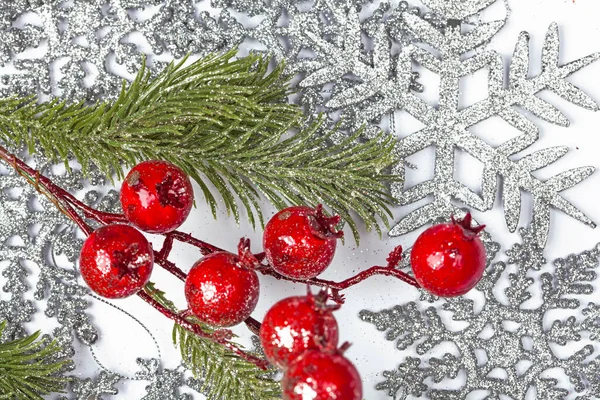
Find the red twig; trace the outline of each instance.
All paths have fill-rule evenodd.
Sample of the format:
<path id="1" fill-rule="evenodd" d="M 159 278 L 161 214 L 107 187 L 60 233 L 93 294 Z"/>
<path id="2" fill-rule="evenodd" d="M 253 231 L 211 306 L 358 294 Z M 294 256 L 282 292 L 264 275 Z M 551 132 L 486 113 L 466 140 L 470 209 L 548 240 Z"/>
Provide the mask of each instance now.
<path id="1" fill-rule="evenodd" d="M 75 210 L 79 210 L 85 217 L 96 221 L 104 225 L 115 223 L 128 223 L 124 215 L 99 211 L 83 203 L 70 193 L 53 182 L 0 146 L 0 157 L 16 169 L 18 173 L 26 177 L 31 184 L 39 191 L 48 197 L 55 205 L 81 228 L 88 235 L 92 232 L 91 228 Z M 387 267 L 374 266 L 348 279 L 338 282 L 316 278 L 310 279 L 294 279 L 285 277 L 279 274 L 267 263 L 263 263 L 255 269 L 263 274 L 277 279 L 323 287 L 331 290 L 332 299 L 339 303 L 343 303 L 343 297 L 339 292 L 355 285 L 375 275 L 391 276 L 415 287 L 419 287 L 417 281 L 406 273 L 396 268 L 401 255 L 401 248 L 397 248 L 389 255 Z M 199 249 L 201 254 L 205 255 L 224 250 L 194 237 L 190 234 L 177 231 L 173 231 L 163 235 L 165 237 L 161 251 L 154 251 L 155 263 L 184 282 L 187 276 L 175 263 L 168 260 L 175 240 L 189 244 Z M 251 318 L 245 322 L 251 331 L 257 331 L 261 324 Z M 253 255 L 260 263 L 264 258 L 264 253 Z M 166 316 L 173 319 L 171 315 Z"/>
<path id="2" fill-rule="evenodd" d="M 338 292 L 349 288 L 371 277 L 378 275 L 391 276 L 404 282 L 414 287 L 419 288 L 420 286 L 415 278 L 400 270 L 394 267 L 375 266 L 363 271 L 352 277 L 339 282 L 317 278 L 307 279 L 296 279 L 285 277 L 274 271 L 271 267 L 259 269 L 262 274 L 274 277 L 279 280 L 285 280 L 297 283 L 307 284 L 326 288 L 332 290 L 332 299 L 338 303 L 344 303 L 343 297 Z"/>
<path id="3" fill-rule="evenodd" d="M 252 317 L 247 318 L 244 322 L 250 331 L 255 335 L 259 336 L 260 334 L 261 323 Z"/>
<path id="4" fill-rule="evenodd" d="M 174 263 L 165 258 L 161 257 L 160 252 L 154 251 L 154 262 L 173 275 L 182 281 L 185 282 L 187 278 L 187 274 L 182 270 Z"/>
<path id="5" fill-rule="evenodd" d="M 175 239 L 181 242 L 189 244 L 199 249 L 202 254 L 205 255 L 220 251 L 225 251 L 221 249 L 208 243 L 194 237 L 190 234 L 177 231 L 173 231 L 166 234 L 166 239 L 172 240 Z"/>

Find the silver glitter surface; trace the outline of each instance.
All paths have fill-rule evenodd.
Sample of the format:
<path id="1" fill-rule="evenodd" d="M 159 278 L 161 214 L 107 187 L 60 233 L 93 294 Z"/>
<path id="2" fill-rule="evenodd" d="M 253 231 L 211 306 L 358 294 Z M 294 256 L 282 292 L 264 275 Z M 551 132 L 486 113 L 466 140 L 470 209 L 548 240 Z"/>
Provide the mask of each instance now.
<path id="1" fill-rule="evenodd" d="M 548 235 L 551 207 L 594 227 L 593 222 L 559 194 L 591 175 L 593 167 L 576 168 L 542 181 L 531 173 L 557 161 L 569 151 L 564 146 L 540 150 L 516 160 L 515 156 L 539 140 L 539 129 L 521 109 L 551 123 L 567 126 L 570 121 L 556 108 L 535 95 L 546 89 L 581 107 L 598 111 L 597 104 L 565 78 L 600 58 L 598 53 L 561 66 L 558 61 L 559 42 L 557 25 L 550 26 L 542 54 L 542 71 L 536 76 L 529 75 L 529 34 L 519 36 L 508 72 L 500 55 L 486 46 L 505 24 L 505 20 L 482 22 L 478 13 L 499 0 L 421 0 L 428 10 L 411 7 L 407 1 L 380 1 L 375 8 L 366 0 L 318 0 L 311 2 L 292 0 L 211 0 L 211 12 L 197 10 L 194 0 L 15 0 L 0 2 L 0 66 L 17 70 L 16 75 L 0 68 L 0 95 L 33 94 L 94 101 L 113 98 L 120 92 L 122 75 L 138 71 L 142 51 L 148 54 L 153 72 L 165 66 L 161 59 L 226 50 L 236 45 L 271 54 L 278 61 L 284 61 L 300 93 L 291 100 L 303 106 L 309 116 L 325 111 L 330 124 L 342 123 L 334 142 L 365 125 L 365 140 L 381 129 L 395 134 L 395 112 L 406 111 L 426 127 L 398 141 L 397 152 L 402 159 L 394 171 L 404 175 L 405 158 L 429 146 L 435 147 L 435 177 L 406 190 L 401 184 L 391 189 L 401 205 L 408 205 L 427 197 L 433 201 L 401 218 L 389 234 L 401 235 L 433 221 L 464 212 L 451 202 L 482 211 L 491 210 L 500 186 L 508 230 L 517 230 L 521 211 L 521 189 L 533 194 L 533 226 L 521 232 L 524 240 L 507 251 L 508 263 L 518 265 L 517 272 L 505 274 L 506 264 L 491 262 L 500 246 L 487 239 L 490 268 L 478 288 L 487 299 L 481 312 L 475 312 L 472 300 L 461 298 L 442 302 L 437 310 L 412 303 L 379 312 L 361 312 L 361 319 L 373 323 L 401 348 L 415 347 L 421 358 L 407 358 L 395 371 L 386 371 L 379 387 L 397 398 L 418 397 L 449 400 L 464 399 L 472 390 L 485 389 L 492 400 L 504 395 L 521 400 L 531 387 L 539 399 L 562 399 L 568 391 L 541 373 L 556 366 L 564 370 L 580 400 L 600 398 L 600 362 L 590 345 L 566 358 L 557 358 L 552 348 L 587 337 L 598 341 L 600 307 L 590 302 L 578 318 L 570 317 L 545 327 L 541 322 L 551 310 L 573 310 L 581 305 L 574 295 L 590 295 L 600 248 L 547 265 L 541 252 Z M 0 180 L 0 224 L 0 259 L 9 261 L 1 272 L 7 280 L 0 302 L 0 318 L 9 322 L 2 341 L 27 334 L 24 327 L 38 310 L 40 300 L 47 300 L 45 314 L 61 323 L 52 335 L 64 349 L 62 356 L 73 357 L 73 340 L 92 345 L 99 335 L 86 314 L 86 290 L 75 282 L 74 270 L 58 267 L 44 250 L 44 245 L 73 262 L 81 245 L 74 237 L 74 229 L 46 200 L 39 198 L 43 211 L 29 207 L 36 193 L 15 175 L 1 175 Z M 178 370 L 162 370 L 155 360 L 141 361 L 138 378 L 149 382 L 145 399 L 186 399 L 177 389 L 185 385 Z M 69 394 L 78 400 L 99 399 L 116 393 L 115 385 L 123 377 L 103 370 L 96 378 L 76 378 Z M 473 192 L 455 178 L 455 150 L 467 152 L 485 165 L 479 192 Z M 498 146 L 491 146 L 471 130 L 474 125 L 497 115 L 522 133 Z M 489 97 L 470 106 L 459 108 L 459 79 L 487 68 Z M 412 69 L 415 62 L 439 75 L 441 84 L 437 105 L 431 106 L 415 94 L 427 86 Z M 117 203 L 116 191 L 103 198 L 93 191 L 86 194 L 86 202 L 110 211 Z M 444 379 L 457 379 L 465 372 L 467 379 L 461 390 L 445 391 L 434 386 Z M 452 313 L 455 320 L 469 323 L 463 331 L 452 331 L 443 323 L 439 309 Z M 59 184 L 77 191 L 83 188 L 81 176 L 49 176 Z M 541 281 L 540 308 L 526 309 L 523 304 L 534 297 L 531 287 Z M 457 352 L 427 357 L 443 341 L 455 343 Z M 31 273 L 25 259 L 42 271 L 34 288 L 29 288 L 26 279 Z M 510 282 L 505 292 L 508 302 L 497 299 L 502 275 Z M 25 52 L 35 46 L 43 49 L 41 58 L 29 58 Z M 202 391 L 201 380 L 187 380 L 187 387 Z M 532 363 L 524 374 L 514 368 L 521 361 Z M 92 176 L 91 185 L 104 185 L 103 177 Z M 35 16 L 29 25 L 20 23 L 24 15 Z M 504 372 L 501 378 L 487 375 L 497 368 Z M 145 38 L 143 47 L 134 44 L 133 36 Z M 421 301 L 440 301 L 423 293 Z M 476 353 L 484 352 L 488 360 L 482 363 Z M 505 327 L 507 320 L 515 322 L 519 328 Z"/>
<path id="2" fill-rule="evenodd" d="M 115 395 L 119 392 L 114 386 L 119 382 L 120 378 L 117 374 L 113 374 L 102 370 L 97 379 L 85 378 L 87 379 L 76 379 L 71 385 L 73 393 L 75 396 L 75 400 L 79 400 L 102 399 L 101 395 Z M 61 399 L 67 399 L 65 396 Z"/>
<path id="3" fill-rule="evenodd" d="M 22 324 L 30 321 L 37 308 L 33 301 L 27 300 L 25 296 L 29 289 L 26 279 L 33 272 L 27 265 L 32 263 L 39 274 L 33 295 L 36 301 L 46 301 L 45 315 L 54 318 L 64 327 L 73 331 L 79 340 L 88 345 L 97 341 L 97 333 L 85 312 L 87 305 L 85 297 L 88 288 L 78 285 L 74 268 L 63 268 L 56 263 L 55 257 L 63 255 L 73 264 L 78 255 L 81 241 L 75 238 L 75 230 L 66 219 L 47 199 L 36 196 L 35 189 L 16 174 L 0 175 L 0 240 L 3 244 L 0 248 L 0 259 L 9 263 L 2 273 L 7 280 L 2 290 L 10 295 L 0 301 L 0 319 L 8 321 L 8 326 L 2 339 L 8 340 L 26 334 Z M 81 175 L 71 177 L 66 180 L 50 174 L 60 184 L 64 184 L 73 179 L 82 180 Z M 49 171 L 42 158 L 37 157 L 36 163 L 43 171 Z M 35 197 L 42 209 L 37 209 L 32 201 Z"/>
<path id="4" fill-rule="evenodd" d="M 487 391 L 487 399 L 500 399 L 502 395 L 515 400 L 524 400 L 528 391 L 535 390 L 537 399 L 562 399 L 569 393 L 577 392 L 576 400 L 600 398 L 600 354 L 597 350 L 600 339 L 600 306 L 592 302 L 584 305 L 583 300 L 592 300 L 594 292 L 592 284 L 596 281 L 600 255 L 600 244 L 589 251 L 555 260 L 551 266 L 546 263 L 534 232 L 530 229 L 521 228 L 522 243 L 516 244 L 506 252 L 508 262 L 488 262 L 487 272 L 476 288 L 486 298 L 483 305 L 464 297 L 443 300 L 428 308 L 414 302 L 375 312 L 362 310 L 359 317 L 385 333 L 385 339 L 393 342 L 398 350 L 415 349 L 420 358 L 407 356 L 396 370 L 383 372 L 384 381 L 378 384 L 377 389 L 386 391 L 393 399 L 405 399 L 411 396 L 442 400 L 465 399 L 469 393 L 478 390 Z M 554 369 L 563 370 L 571 387 L 563 388 L 555 379 L 547 379 L 547 371 Z M 449 312 L 453 320 L 468 324 L 464 329 L 450 329 L 441 317 Z M 583 306 L 582 315 L 553 320 L 557 310 L 567 310 L 571 313 Z M 447 379 L 456 380 L 459 375 L 464 383 L 456 390 L 441 389 L 439 383 L 445 379 L 443 387 L 449 387 Z M 452 344 L 453 351 L 437 357 L 430 356 L 442 344 Z M 487 251 L 493 259 L 500 246 L 486 240 Z M 499 291 L 499 282 L 505 282 L 509 281 L 508 287 Z M 563 347 L 568 344 L 578 350 L 568 351 Z"/>
<path id="5" fill-rule="evenodd" d="M 184 386 L 184 372 L 177 370 L 171 370 L 167 369 L 161 370 L 160 365 L 160 361 L 156 359 L 150 359 L 146 360 L 139 358 L 137 361 L 141 371 L 136 373 L 136 378 L 150 381 L 150 383 L 146 388 L 146 394 L 140 400 L 191 400 L 190 394 L 181 394 L 179 391 L 180 387 Z"/>

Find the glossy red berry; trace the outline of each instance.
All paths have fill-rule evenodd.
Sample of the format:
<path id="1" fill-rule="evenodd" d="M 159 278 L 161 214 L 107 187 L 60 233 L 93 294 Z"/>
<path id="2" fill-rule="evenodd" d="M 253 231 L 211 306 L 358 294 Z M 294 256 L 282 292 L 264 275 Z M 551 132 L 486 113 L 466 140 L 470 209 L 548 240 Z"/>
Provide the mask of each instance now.
<path id="1" fill-rule="evenodd" d="M 258 263 L 249 250 L 249 241 L 242 239 L 239 246 L 240 254 L 236 256 L 228 252 L 218 252 L 207 256 L 196 262 L 190 271 L 185 283 L 185 294 L 190 311 L 203 322 L 216 327 L 227 327 L 236 325 L 248 319 L 256 306 L 259 296 L 259 282 L 257 274 L 252 268 Z"/>
<path id="2" fill-rule="evenodd" d="M 314 278 L 326 269 L 332 261 L 335 253 L 337 240 L 344 234 L 340 231 L 336 231 L 336 226 L 340 220 L 339 216 L 329 217 L 325 216 L 320 205 L 315 209 L 303 206 L 290 207 L 278 212 L 266 225 L 263 237 L 263 247 L 268 261 L 275 271 L 289 278 L 300 279 L 307 279 Z"/>
<path id="3" fill-rule="evenodd" d="M 445 297 L 451 297 L 463 295 L 473 288 L 480 280 L 484 272 L 486 264 L 486 254 L 484 246 L 477 234 L 485 227 L 481 226 L 475 228 L 471 227 L 471 215 L 467 214 L 463 221 L 453 221 L 449 223 L 440 224 L 429 228 L 418 237 L 411 251 L 411 264 L 416 279 L 423 288 L 434 295 Z"/>
<path id="4" fill-rule="evenodd" d="M 120 200 L 125 216 L 130 222 L 143 231 L 151 233 L 165 233 L 176 229 L 186 220 L 191 210 L 194 198 L 192 185 L 188 176 L 178 167 L 166 161 L 145 161 L 135 166 L 128 174 L 121 188 Z"/>
<path id="5" fill-rule="evenodd" d="M 327 297 L 324 291 L 314 296 L 309 290 L 308 296 L 295 296 L 284 299 L 275 304 L 267 313 L 263 320 L 260 331 L 261 343 L 268 361 L 281 369 L 285 369 L 289 363 L 309 349 L 328 348 L 337 348 L 338 340 L 338 325 L 332 313 L 338 306 L 329 306 L 325 304 Z"/>
<path id="6" fill-rule="evenodd" d="M 114 299 L 128 297 L 138 292 L 149 280 L 152 272 L 154 259 L 152 247 L 143 234 L 133 227 L 121 224 L 102 226 L 96 230 L 87 238 L 82 247 L 80 255 L 80 270 L 83 278 L 92 291 L 103 297 Z"/>
<path id="7" fill-rule="evenodd" d="M 362 385 L 360 376 L 354 365 L 340 353 L 321 350 L 309 350 L 291 363 L 282 380 L 283 400 L 362 400 Z"/>

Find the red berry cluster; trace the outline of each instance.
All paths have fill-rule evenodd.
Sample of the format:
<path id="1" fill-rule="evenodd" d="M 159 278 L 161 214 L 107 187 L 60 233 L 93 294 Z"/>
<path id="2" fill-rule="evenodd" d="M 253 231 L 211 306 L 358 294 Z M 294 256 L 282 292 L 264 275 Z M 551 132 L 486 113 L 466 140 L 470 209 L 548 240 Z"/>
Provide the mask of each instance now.
<path id="1" fill-rule="evenodd" d="M 260 338 L 267 360 L 284 371 L 282 384 L 284 400 L 301 400 L 305 399 L 324 400 L 332 399 L 349 400 L 362 400 L 362 384 L 358 372 L 352 363 L 343 356 L 344 346 L 338 350 L 338 324 L 332 313 L 340 306 L 325 305 L 328 297 L 324 290 L 315 296 L 309 290 L 307 296 L 297 296 L 284 299 L 275 304 L 266 314 L 260 330 Z"/>
<path id="2" fill-rule="evenodd" d="M 82 277 L 93 291 L 104 297 L 113 299 L 131 296 L 141 290 L 149 280 L 153 269 L 154 260 L 152 247 L 143 234 L 132 226 L 123 224 L 110 224 L 97 229 L 89 235 L 81 250 L 80 267 Z M 170 163 L 163 161 L 146 161 L 135 166 L 128 174 L 122 187 L 120 199 L 125 216 L 131 224 L 143 231 L 151 233 L 166 233 L 176 229 L 182 224 L 190 213 L 193 202 L 193 189 L 189 178 L 182 170 Z"/>
<path id="3" fill-rule="evenodd" d="M 80 267 L 83 278 L 94 292 L 108 298 L 122 298 L 138 293 L 150 279 L 154 262 L 164 266 L 174 235 L 185 240 L 195 240 L 205 256 L 195 263 L 187 275 L 175 267 L 170 270 L 185 281 L 185 294 L 190 312 L 200 321 L 214 327 L 229 327 L 250 320 L 259 298 L 259 282 L 257 271 L 293 281 L 318 284 L 329 289 L 315 295 L 292 297 L 280 301 L 269 310 L 260 329 L 260 338 L 269 362 L 284 370 L 283 388 L 285 400 L 314 399 L 362 400 L 362 388 L 357 369 L 343 356 L 346 346 L 338 347 L 338 325 L 331 312 L 339 307 L 325 304 L 329 297 L 341 304 L 344 300 L 337 292 L 376 274 L 391 275 L 441 296 L 459 296 L 470 290 L 481 279 L 486 263 L 485 250 L 478 234 L 483 227 L 472 228 L 470 214 L 462 221 L 455 221 L 430 227 L 417 239 L 411 254 L 414 279 L 396 268 L 402 252 L 400 246 L 390 254 L 387 267 L 374 267 L 340 283 L 326 281 L 316 278 L 332 263 L 338 239 L 344 234 L 338 230 L 339 216 L 327 217 L 320 205 L 316 209 L 300 206 L 287 208 L 276 214 L 266 225 L 263 237 L 264 254 L 252 254 L 249 240 L 241 239 L 237 254 L 224 251 L 175 230 L 187 219 L 194 201 L 192 186 L 189 177 L 178 167 L 163 161 L 147 161 L 137 165 L 127 174 L 120 196 L 124 216 L 95 213 L 70 198 L 68 193 L 52 189 L 105 225 L 89 234 L 81 250 Z M 161 251 L 157 253 L 140 231 L 163 234 L 166 238 Z"/>

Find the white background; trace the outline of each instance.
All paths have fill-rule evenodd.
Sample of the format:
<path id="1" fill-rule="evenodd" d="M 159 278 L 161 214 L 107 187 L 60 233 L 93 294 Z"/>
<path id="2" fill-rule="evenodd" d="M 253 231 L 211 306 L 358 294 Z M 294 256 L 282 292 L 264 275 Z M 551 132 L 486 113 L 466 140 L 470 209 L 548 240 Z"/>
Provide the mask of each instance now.
<path id="1" fill-rule="evenodd" d="M 354 343 L 347 355 L 359 368 L 365 388 L 364 397 L 369 400 L 388 399 L 385 393 L 374 390 L 375 383 L 382 381 L 381 370 L 393 370 L 411 352 L 401 352 L 370 324 L 361 322 L 356 315 L 363 308 L 376 310 L 418 299 L 417 291 L 391 278 L 377 277 L 347 291 L 347 303 L 336 315 L 341 328 L 341 340 Z M 506 26 L 490 45 L 508 58 L 512 53 L 520 30 L 531 32 L 534 60 L 538 60 L 546 29 L 553 20 L 559 23 L 562 42 L 561 61 L 567 62 L 600 50 L 600 0 L 509 0 L 512 13 Z M 600 114 L 580 109 L 550 94 L 552 100 L 572 121 L 572 127 L 560 128 L 538 120 L 542 128 L 540 141 L 525 152 L 557 145 L 567 145 L 573 150 L 554 166 L 541 171 L 538 176 L 546 177 L 565 169 L 586 165 L 600 166 L 599 156 Z M 127 316 L 99 302 L 94 302 L 90 310 L 102 334 L 96 349 L 99 359 L 110 369 L 132 376 L 136 370 L 135 357 L 157 357 L 156 348 L 148 334 Z M 340 248 L 333 265 L 322 277 L 341 280 L 373 265 L 384 263 L 388 251 L 399 244 L 409 247 L 417 234 L 391 239 L 363 233 L 360 248 L 350 239 Z M 202 201 L 181 229 L 221 247 L 233 250 L 241 236 L 253 238 L 253 249 L 258 252 L 261 241 L 261 232 L 252 230 L 245 222 L 238 226 L 222 212 L 216 222 Z M 553 212 L 551 234 L 546 253 L 548 260 L 590 248 L 600 240 L 600 230 L 593 230 L 563 215 Z M 165 367 L 174 368 L 180 363 L 179 353 L 171 346 L 171 323 L 137 298 L 113 302 L 134 315 L 151 330 L 160 343 Z M 596 221 L 600 223 L 600 172 L 567 192 L 565 196 Z M 269 306 L 281 298 L 306 292 L 304 287 L 261 277 L 261 299 L 253 316 L 261 320 Z M 486 223 L 495 239 L 506 246 L 518 241 L 518 235 L 507 232 L 498 200 L 494 210 L 482 215 L 475 213 L 479 221 Z M 600 62 L 576 74 L 569 80 L 582 88 L 600 102 Z M 158 269 L 152 278 L 184 307 L 182 284 Z M 466 157 L 457 159 L 457 177 L 473 186 L 477 184 L 477 163 Z M 485 96 L 485 74 L 481 73 L 470 79 L 464 94 L 466 102 Z M 505 141 L 510 132 L 501 126 L 488 124 L 477 129 L 491 144 Z M 426 152 L 412 160 L 420 169 L 409 174 L 409 181 L 418 181 L 431 172 L 434 164 Z M 173 254 L 179 266 L 188 269 L 200 256 L 193 250 L 184 246 L 176 246 Z M 134 382 L 119 385 L 119 399 L 136 399 L 143 397 L 144 385 Z M 98 369 L 88 350 L 83 347 L 78 354 L 78 371 L 88 376 Z M 525 195 L 520 226 L 526 226 L 530 216 L 529 202 Z M 396 221 L 407 212 L 399 208 L 394 210 Z M 424 75 L 422 81 L 429 87 L 430 75 Z M 532 74 L 539 70 L 539 65 L 533 63 Z M 42 324 L 42 320 L 34 320 L 32 327 Z M 238 331 L 247 336 L 245 328 Z M 486 397 L 480 394 L 473 399 Z M 397 125 L 403 125 L 402 118 Z"/>

